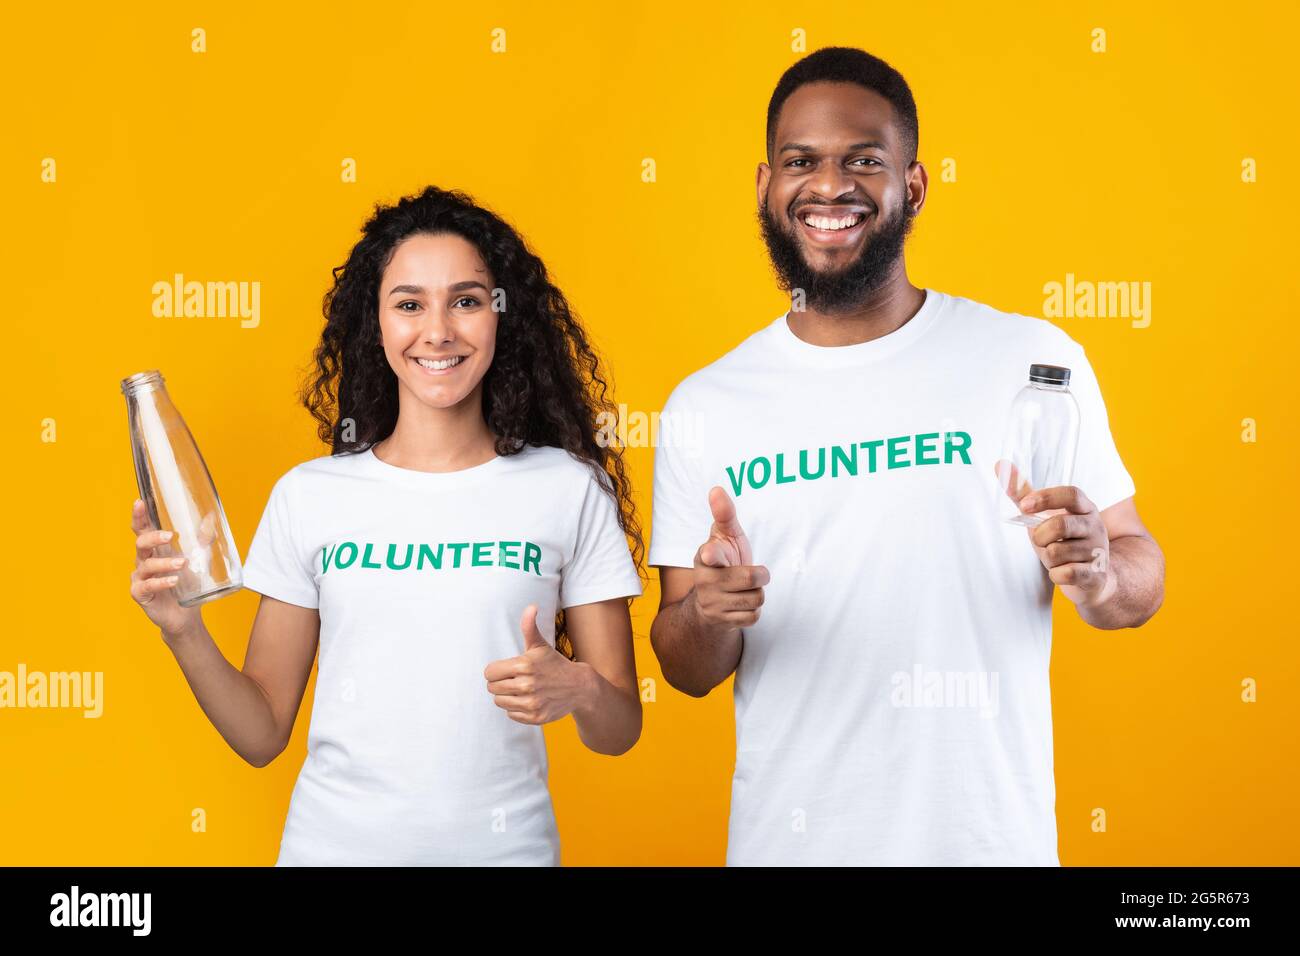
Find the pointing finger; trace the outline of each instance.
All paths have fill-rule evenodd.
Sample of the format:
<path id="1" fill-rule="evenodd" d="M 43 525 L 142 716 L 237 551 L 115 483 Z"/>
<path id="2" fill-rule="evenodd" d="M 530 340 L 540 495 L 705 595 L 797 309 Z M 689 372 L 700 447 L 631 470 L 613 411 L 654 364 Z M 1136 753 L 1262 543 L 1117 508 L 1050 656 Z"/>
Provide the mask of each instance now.
<path id="1" fill-rule="evenodd" d="M 738 521 L 734 504 L 724 489 L 719 486 L 714 486 L 709 493 L 709 502 L 716 530 L 722 534 L 734 537 L 744 537 L 744 532 Z"/>

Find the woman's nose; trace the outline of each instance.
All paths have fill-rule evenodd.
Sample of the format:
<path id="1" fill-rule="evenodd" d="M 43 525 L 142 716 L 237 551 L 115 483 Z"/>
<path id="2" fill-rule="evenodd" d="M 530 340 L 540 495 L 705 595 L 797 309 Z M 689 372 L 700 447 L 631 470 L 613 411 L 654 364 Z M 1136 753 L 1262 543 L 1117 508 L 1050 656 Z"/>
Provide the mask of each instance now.
<path id="1" fill-rule="evenodd" d="M 454 328 L 449 316 L 444 310 L 432 309 L 427 312 L 427 318 L 423 331 L 425 340 L 432 343 L 440 343 L 454 341 L 455 337 Z"/>

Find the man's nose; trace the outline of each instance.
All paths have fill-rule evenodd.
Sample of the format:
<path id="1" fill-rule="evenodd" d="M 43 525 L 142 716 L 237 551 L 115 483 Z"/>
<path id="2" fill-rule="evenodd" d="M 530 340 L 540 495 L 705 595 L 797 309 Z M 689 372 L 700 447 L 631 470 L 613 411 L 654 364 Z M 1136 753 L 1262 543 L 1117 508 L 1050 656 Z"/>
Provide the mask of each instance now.
<path id="1" fill-rule="evenodd" d="M 856 187 L 856 183 L 852 176 L 838 163 L 828 163 L 815 172 L 809 185 L 812 191 L 826 201 L 836 201 L 846 197 L 851 197 Z"/>

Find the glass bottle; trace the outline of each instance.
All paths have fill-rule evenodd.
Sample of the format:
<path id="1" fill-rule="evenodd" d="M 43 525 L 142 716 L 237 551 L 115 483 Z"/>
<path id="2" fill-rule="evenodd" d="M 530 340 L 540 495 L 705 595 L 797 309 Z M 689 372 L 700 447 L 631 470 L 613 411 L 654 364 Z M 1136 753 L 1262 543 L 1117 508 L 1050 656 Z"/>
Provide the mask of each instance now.
<path id="1" fill-rule="evenodd" d="M 191 607 L 242 589 L 242 566 L 234 539 L 206 464 L 186 424 L 170 398 L 160 373 L 155 370 L 134 374 L 120 383 L 127 402 L 129 432 L 139 493 L 156 528 L 174 532 L 173 539 L 154 550 L 157 557 L 184 556 L 189 560 L 177 573 L 174 595 L 181 606 Z"/>
<path id="2" fill-rule="evenodd" d="M 1031 491 L 1070 484 L 1077 450 L 1080 415 L 1077 401 L 1069 389 L 1070 369 L 1052 365 L 1032 364 L 1029 373 L 1029 383 L 1018 393 L 1011 406 L 1000 458 L 997 464 L 999 510 L 1002 517 L 1010 523 L 1033 527 L 1045 520 L 1045 514 L 1024 514 L 1019 510 L 1018 501 Z"/>

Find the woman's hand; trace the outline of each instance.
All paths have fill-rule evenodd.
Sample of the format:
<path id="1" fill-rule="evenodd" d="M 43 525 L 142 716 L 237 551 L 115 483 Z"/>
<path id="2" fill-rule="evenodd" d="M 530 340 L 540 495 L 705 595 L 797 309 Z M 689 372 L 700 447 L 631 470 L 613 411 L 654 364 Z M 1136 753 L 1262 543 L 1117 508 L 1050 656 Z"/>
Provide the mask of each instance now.
<path id="1" fill-rule="evenodd" d="M 136 536 L 136 567 L 131 576 L 131 596 L 144 610 L 149 619 L 162 630 L 165 640 L 189 630 L 202 619 L 199 607 L 183 608 L 176 599 L 173 587 L 178 579 L 177 574 L 187 561 L 181 556 L 155 557 L 155 549 L 164 546 L 172 538 L 172 533 L 155 529 L 142 500 L 138 499 L 133 503 L 132 518 L 132 529 Z"/>
<path id="2" fill-rule="evenodd" d="M 504 709 L 511 719 L 521 723 L 538 725 L 558 720 L 585 706 L 596 695 L 595 671 L 587 664 L 570 660 L 553 648 L 541 634 L 536 625 L 537 607 L 534 603 L 525 609 L 519 625 L 526 641 L 523 655 L 492 662 L 484 670 L 488 691 L 493 694 L 496 705 Z"/>

